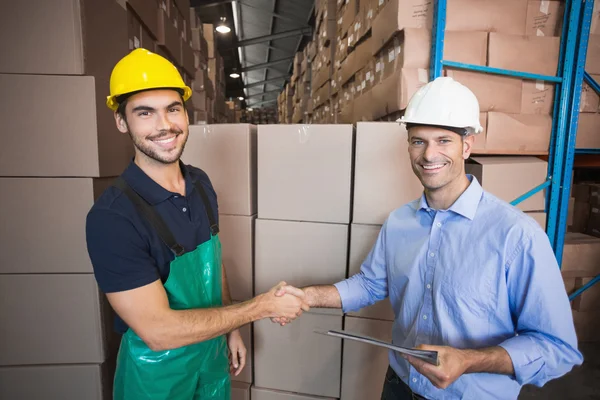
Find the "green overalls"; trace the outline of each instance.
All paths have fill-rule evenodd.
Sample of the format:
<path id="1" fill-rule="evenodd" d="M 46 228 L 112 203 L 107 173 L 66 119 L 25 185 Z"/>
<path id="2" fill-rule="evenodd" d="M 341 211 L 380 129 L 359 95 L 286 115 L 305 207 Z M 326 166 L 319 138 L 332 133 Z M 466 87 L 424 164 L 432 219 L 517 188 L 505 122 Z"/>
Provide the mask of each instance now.
<path id="1" fill-rule="evenodd" d="M 128 329 L 122 339 L 117 361 L 117 367 L 114 383 L 114 400 L 193 400 L 207 399 L 230 400 L 230 380 L 227 342 L 225 336 L 179 348 L 161 351 L 152 351 L 132 329 Z M 218 235 L 218 226 L 215 222 L 215 216 L 205 191 L 200 182 L 196 182 L 196 188 L 204 203 L 211 229 L 211 239 L 201 244 L 193 251 L 184 254 L 184 248 L 176 242 L 172 233 L 155 209 L 141 197 L 121 177 L 116 180 L 114 185 L 123 191 L 133 203 L 138 211 L 156 230 L 162 240 L 175 254 L 175 258 L 170 264 L 170 272 L 164 287 L 168 296 L 170 307 L 175 310 L 217 307 L 222 306 L 221 244 Z"/>

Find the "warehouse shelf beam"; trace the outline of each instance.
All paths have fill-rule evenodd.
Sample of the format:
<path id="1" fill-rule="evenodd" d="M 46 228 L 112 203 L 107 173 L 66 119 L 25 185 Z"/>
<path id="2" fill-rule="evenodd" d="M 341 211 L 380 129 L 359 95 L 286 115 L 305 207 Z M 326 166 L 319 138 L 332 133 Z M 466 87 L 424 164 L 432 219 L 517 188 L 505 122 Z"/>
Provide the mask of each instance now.
<path id="1" fill-rule="evenodd" d="M 289 62 L 289 61 L 294 59 L 293 55 L 292 57 L 288 57 L 264 63 L 252 65 L 240 69 L 241 72 L 247 72 L 251 71 L 260 70 L 271 67 L 275 65 Z"/>
<path id="2" fill-rule="evenodd" d="M 282 91 L 279 89 L 275 89 L 277 90 L 267 91 L 249 95 L 246 96 L 247 99 L 257 97 L 259 97 L 271 94 L 275 94 L 276 93 L 278 94 Z"/>
<path id="3" fill-rule="evenodd" d="M 587 290 L 588 290 L 600 281 L 600 274 L 599 274 L 589 282 L 585 285 L 580 288 L 570 295 L 569 296 L 569 300 L 572 301 L 575 299 Z"/>
<path id="4" fill-rule="evenodd" d="M 600 155 L 600 149 L 596 149 L 592 148 L 593 149 L 575 149 L 575 154 L 595 154 Z M 600 132 L 599 133 L 600 135 Z"/>
<path id="5" fill-rule="evenodd" d="M 268 79 L 261 81 L 255 82 L 248 84 L 245 85 L 244 88 L 249 88 L 261 86 L 265 84 L 276 82 L 290 78 L 290 75 L 284 75 L 277 77 Z"/>
<path id="6" fill-rule="evenodd" d="M 600 95 L 600 84 L 594 80 L 594 79 L 589 73 L 585 72 L 584 73 L 584 79 L 587 84 L 599 95 Z"/>
<path id="7" fill-rule="evenodd" d="M 443 60 L 440 65 L 449 67 L 493 74 L 520 78 L 525 79 L 544 81 L 556 83 L 562 82 L 562 77 L 544 75 L 503 69 L 456 62 Z"/>
<path id="8" fill-rule="evenodd" d="M 572 173 L 574 162 L 577 131 L 581 96 L 591 22 L 594 2 L 590 1 L 585 1 L 582 8 L 582 0 L 572 0 L 571 12 L 579 15 L 570 15 L 571 22 L 576 29 L 569 29 L 569 36 L 574 35 L 574 43 L 570 43 L 567 37 L 567 53 L 565 57 L 565 69 L 563 77 L 571 77 L 570 90 L 567 104 L 561 104 L 561 108 L 567 108 L 567 119 L 561 122 L 567 124 L 565 132 L 558 131 L 556 146 L 556 154 L 553 171 L 560 175 L 560 180 L 551 194 L 550 205 L 557 208 L 550 216 L 554 225 L 554 239 L 553 246 L 558 263 L 561 265 L 564 245 L 565 233 L 567 228 L 568 208 L 572 182 Z M 569 53 L 569 44 L 574 48 L 573 54 Z M 564 91 L 567 84 L 566 79 L 561 89 Z M 573 56 L 573 60 L 569 62 L 569 56 Z M 579 16 L 581 21 L 576 20 Z"/>
<path id="9" fill-rule="evenodd" d="M 297 36 L 300 35 L 312 35 L 312 28 L 310 26 L 286 31 L 252 38 L 239 41 L 231 48 L 225 50 L 234 49 L 240 47 L 244 47 L 257 44 L 274 40 Z"/>
<path id="10" fill-rule="evenodd" d="M 511 205 L 515 206 L 536 194 L 537 193 L 550 186 L 552 182 L 550 178 L 542 184 L 536 187 L 514 200 L 510 203 Z"/>

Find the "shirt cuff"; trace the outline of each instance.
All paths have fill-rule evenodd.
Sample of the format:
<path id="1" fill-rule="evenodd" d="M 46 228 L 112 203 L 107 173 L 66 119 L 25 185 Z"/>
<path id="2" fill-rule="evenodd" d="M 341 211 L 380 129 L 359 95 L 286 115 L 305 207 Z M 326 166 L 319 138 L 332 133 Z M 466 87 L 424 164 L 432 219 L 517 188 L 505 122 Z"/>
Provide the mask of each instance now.
<path id="1" fill-rule="evenodd" d="M 338 291 L 341 299 L 342 305 L 342 311 L 345 313 L 352 311 L 358 311 L 361 307 L 360 296 L 356 296 L 356 293 L 361 293 L 361 290 L 356 290 L 359 289 L 352 286 L 353 281 L 349 279 L 345 280 L 334 284 Z"/>
<path id="2" fill-rule="evenodd" d="M 515 374 L 516 381 L 521 385 L 531 382 L 544 366 L 544 361 L 539 351 L 538 346 L 535 340 L 527 335 L 519 335 L 506 340 L 499 345 L 507 351 L 512 361 Z"/>

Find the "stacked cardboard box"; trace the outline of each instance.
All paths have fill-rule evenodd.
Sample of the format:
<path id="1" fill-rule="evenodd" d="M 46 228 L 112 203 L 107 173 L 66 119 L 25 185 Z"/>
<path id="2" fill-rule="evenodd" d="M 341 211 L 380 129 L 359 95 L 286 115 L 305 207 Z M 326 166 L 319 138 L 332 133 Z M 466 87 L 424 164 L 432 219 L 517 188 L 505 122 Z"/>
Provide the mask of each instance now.
<path id="1" fill-rule="evenodd" d="M 600 238 L 594 237 L 580 233 L 567 233 L 563 250 L 562 273 L 566 289 L 569 295 L 586 284 L 600 273 L 600 266 L 597 262 L 600 258 Z M 600 285 L 596 284 L 584 292 L 571 303 L 576 330 L 579 341 L 596 341 L 600 339 L 598 333 L 600 317 Z"/>
<path id="2" fill-rule="evenodd" d="M 222 259 L 225 269 L 233 302 L 250 300 L 254 295 L 254 237 L 257 208 L 257 160 L 256 156 L 257 146 L 257 126 L 246 124 L 203 124 L 190 126 L 190 133 L 182 159 L 186 163 L 200 168 L 207 173 L 219 199 L 219 235 L 222 246 Z M 248 350 L 246 367 L 238 377 L 232 376 L 232 380 L 246 385 L 235 389 L 241 393 L 249 393 L 249 385 L 253 383 L 254 359 L 252 345 L 252 324 L 241 327 L 242 336 Z"/>
<path id="3" fill-rule="evenodd" d="M 313 38 L 313 49 L 314 55 L 309 53 L 309 60 L 311 64 L 311 80 L 310 91 L 312 102 L 312 123 L 330 123 L 334 122 L 331 118 L 331 99 L 332 93 L 331 80 L 333 76 L 334 58 L 335 51 L 337 44 L 336 35 L 337 31 L 336 16 L 339 15 L 335 0 L 321 0 L 316 3 L 316 9 L 315 32 Z"/>
<path id="4" fill-rule="evenodd" d="M 593 91 L 590 86 L 584 83 L 581 96 L 580 111 L 576 143 L 576 148 L 587 149 L 595 149 L 600 148 L 600 107 L 599 94 Z M 597 3 L 595 3 L 595 10 L 589 38 L 588 50 L 585 69 L 598 84 L 600 82 L 600 9 Z"/>
<path id="5" fill-rule="evenodd" d="M 8 35 L 0 36 L 0 47 L 5 55 L 0 61 L 0 90 L 9 100 L 0 112 L 5 124 L 5 145 L 0 152 L 0 191 L 11 196 L 2 196 L 0 214 L 4 227 L 0 233 L 0 249 L 4 255 L 0 273 L 0 287 L 4 297 L 0 305 L 2 353 L 0 360 L 0 398 L 75 398 L 100 400 L 110 398 L 118 339 L 112 332 L 112 310 L 96 284 L 85 244 L 85 222 L 87 213 L 98 196 L 127 165 L 134 153 L 129 138 L 116 130 L 112 113 L 105 105 L 112 67 L 128 52 L 128 27 L 133 15 L 132 9 L 114 1 L 102 2 L 81 0 L 66 2 L 27 2 L 5 3 L 0 7 L 0 22 Z M 141 27 L 137 41 L 151 41 L 152 30 L 147 26 Z M 28 110 L 35 110 L 35 116 L 25 114 Z"/>
<path id="6" fill-rule="evenodd" d="M 313 111 L 313 100 L 311 94 L 311 65 L 308 54 L 308 47 L 306 47 L 303 52 L 297 53 L 294 61 L 293 74 L 291 80 L 291 82 L 294 87 L 294 92 L 292 104 L 293 108 L 292 123 L 298 123 L 302 122 L 306 123 Z"/>
<path id="7" fill-rule="evenodd" d="M 241 123 L 260 124 L 276 124 L 278 120 L 277 119 L 277 111 L 273 108 L 259 108 L 257 109 L 246 109 L 241 111 L 240 121 Z"/>
<path id="8" fill-rule="evenodd" d="M 344 278 L 346 274 L 348 235 L 350 212 L 353 128 L 349 125 L 265 125 L 258 128 L 258 218 L 256 222 L 256 236 L 255 293 L 265 292 L 283 280 L 295 286 L 332 283 Z M 255 323 L 254 339 L 255 373 L 255 388 L 252 395 L 255 399 L 280 399 L 284 398 L 313 399 L 317 396 L 332 398 L 340 398 L 341 341 L 313 333 L 315 329 L 341 329 L 343 317 L 340 310 L 313 309 L 294 322 L 292 327 L 281 327 L 266 320 Z M 281 359 L 294 359 L 294 363 L 281 367 Z M 302 395 L 281 394 L 281 392 L 294 392 Z"/>

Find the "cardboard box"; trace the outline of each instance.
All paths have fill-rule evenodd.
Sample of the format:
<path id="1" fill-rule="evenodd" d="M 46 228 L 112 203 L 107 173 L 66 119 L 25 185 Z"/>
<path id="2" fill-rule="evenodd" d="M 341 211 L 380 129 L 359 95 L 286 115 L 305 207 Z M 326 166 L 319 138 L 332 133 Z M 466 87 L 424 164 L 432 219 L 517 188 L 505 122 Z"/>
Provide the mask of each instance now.
<path id="1" fill-rule="evenodd" d="M 405 127 L 395 122 L 359 122 L 357 128 L 354 185 L 353 223 L 379 225 L 383 224 L 389 213 L 407 203 L 420 197 L 423 189 L 421 183 L 413 173 L 408 154 L 408 139 Z"/>
<path id="2" fill-rule="evenodd" d="M 527 0 L 453 0 L 448 1 L 446 15 L 446 31 L 476 31 L 495 32 L 513 35 L 521 35 L 525 34 L 527 11 Z"/>
<path id="3" fill-rule="evenodd" d="M 522 85 L 521 114 L 545 114 L 549 115 L 553 112 L 555 93 L 555 84 L 542 81 L 523 80 Z"/>
<path id="4" fill-rule="evenodd" d="M 372 90 L 373 104 L 373 114 L 375 120 L 406 108 L 410 99 L 417 91 L 421 87 L 428 83 L 429 79 L 429 73 L 427 69 L 400 69 L 399 71 L 381 82 L 375 85 Z"/>
<path id="5" fill-rule="evenodd" d="M 381 225 L 369 225 L 351 224 L 348 278 L 360 272 L 361 266 L 366 259 L 375 244 L 381 229 Z M 385 299 L 371 306 L 367 307 L 355 312 L 348 313 L 348 315 L 379 320 L 394 321 L 394 314 L 389 299 Z M 349 322 L 347 317 L 346 322 Z"/>
<path id="6" fill-rule="evenodd" d="M 181 65 L 181 48 L 179 32 L 177 28 L 172 24 L 166 12 L 162 8 L 157 10 L 158 16 L 158 25 L 157 44 L 165 49 L 171 56 L 177 65 Z"/>
<path id="7" fill-rule="evenodd" d="M 318 334 L 314 330 L 337 330 L 342 329 L 342 316 L 325 315 L 306 313 L 293 322 L 293 327 L 282 327 L 266 319 L 254 323 L 255 386 L 266 387 L 277 390 L 302 393 L 312 395 L 338 398 L 340 394 L 341 361 L 342 357 L 341 350 L 342 344 L 340 339 Z M 295 360 L 282 367 L 281 360 Z"/>
<path id="8" fill-rule="evenodd" d="M 208 46 L 207 51 L 207 58 L 215 58 L 216 53 L 215 48 L 216 47 L 215 42 L 214 32 L 215 32 L 213 24 L 203 24 L 203 36 L 206 41 Z"/>
<path id="9" fill-rule="evenodd" d="M 372 23 L 373 54 L 377 54 L 390 39 L 398 32 L 406 28 L 431 28 L 432 24 L 434 4 L 429 0 L 390 0 L 380 9 L 379 13 Z"/>
<path id="10" fill-rule="evenodd" d="M 151 35 L 149 31 L 145 26 L 141 26 L 141 47 L 142 47 L 152 52 L 156 53 L 157 49 L 157 46 L 155 38 Z"/>
<path id="11" fill-rule="evenodd" d="M 297 393 L 293 393 L 275 390 L 265 389 L 259 388 L 252 385 L 251 392 L 251 396 L 252 400 L 336 400 L 332 398 L 316 397 Z"/>
<path id="12" fill-rule="evenodd" d="M 594 2 L 594 6 L 592 16 L 590 31 L 591 34 L 600 34 L 600 3 L 596 2 Z"/>
<path id="13" fill-rule="evenodd" d="M 129 9 L 127 11 L 128 31 L 129 45 L 129 50 L 131 50 L 142 47 L 142 41 L 141 37 L 142 31 L 142 25 L 137 15 Z"/>
<path id="14" fill-rule="evenodd" d="M 22 274 L 33 273 L 92 273 L 93 269 L 86 248 L 85 227 L 86 217 L 95 200 L 112 183 L 113 178 L 98 179 L 86 178 L 0 178 L 0 191 L 14 195 L 0 197 L 0 218 L 3 222 L 4 229 L 0 230 L 0 250 L 3 254 L 3 261 L 0 265 L 0 273 Z M 64 252 L 64 243 L 69 243 L 70 251 Z"/>
<path id="15" fill-rule="evenodd" d="M 449 69 L 445 71 L 445 75 L 451 77 L 469 88 L 476 96 L 478 100 L 481 112 L 493 111 L 511 113 L 519 113 L 521 109 L 522 89 L 522 80 L 517 78 L 460 70 L 455 70 Z"/>
<path id="16" fill-rule="evenodd" d="M 405 29 L 392 39 L 379 54 L 379 62 L 384 64 L 379 66 L 379 80 L 390 77 L 401 68 L 429 68 L 430 61 L 431 31 L 424 29 Z M 484 32 L 448 32 L 445 40 L 444 59 L 464 63 L 479 65 L 486 65 L 488 33 Z"/>
<path id="17" fill-rule="evenodd" d="M 0 397 L 4 399 L 72 399 L 103 400 L 103 389 L 107 389 L 103 383 L 111 385 L 112 377 L 108 376 L 103 365 L 62 365 L 40 366 L 23 366 L 4 368 L 0 368 Z"/>
<path id="18" fill-rule="evenodd" d="M 589 288 L 571 302 L 573 310 L 584 312 L 595 311 L 600 313 L 600 284 L 595 284 Z M 575 278 L 573 292 L 578 289 L 589 283 L 594 277 L 589 277 L 585 278 Z"/>
<path id="19" fill-rule="evenodd" d="M 18 134 L 4 135 L 4 145 L 0 150 L 0 176 L 54 176 L 85 177 L 118 176 L 133 158 L 133 148 L 129 136 L 121 133 L 116 129 L 113 114 L 105 105 L 107 81 L 97 80 L 92 77 L 70 76 L 4 75 L 0 74 L 0 91 L 12 101 L 7 102 L 0 112 L 6 132 L 18 132 Z M 14 118 L 23 114 L 24 110 L 36 110 L 36 118 Z"/>
<path id="20" fill-rule="evenodd" d="M 548 115 L 538 115 L 510 114 L 495 112 L 489 112 L 487 118 L 486 143 L 485 148 L 487 152 L 498 154 L 547 154 L 549 147 L 552 125 L 552 117 Z"/>
<path id="21" fill-rule="evenodd" d="M 560 38 L 556 37 L 546 37 L 507 35 L 491 32 L 489 36 L 488 59 L 488 66 L 498 68 L 539 74 L 553 76 L 557 75 L 560 42 Z"/>
<path id="22" fill-rule="evenodd" d="M 260 125 L 258 131 L 258 217 L 262 219 L 274 219 L 340 223 L 348 223 L 350 216 L 350 189 L 352 157 L 353 129 L 351 125 Z"/>
<path id="23" fill-rule="evenodd" d="M 127 3 L 139 17 L 143 24 L 147 27 L 150 32 L 154 37 L 158 37 L 159 33 L 159 24 L 157 10 L 160 8 L 159 3 L 155 0 L 146 1 L 144 0 L 127 0 Z M 114 25 L 114 21 L 110 26 L 112 27 Z"/>
<path id="24" fill-rule="evenodd" d="M 600 148 L 600 114 L 581 113 L 579 116 L 576 140 L 576 148 Z"/>
<path id="25" fill-rule="evenodd" d="M 589 38 L 586 62 L 585 67 L 585 71 L 590 74 L 600 74 L 600 34 L 590 34 Z"/>
<path id="26" fill-rule="evenodd" d="M 600 264 L 597 263 L 600 258 L 600 238 L 595 237 L 580 233 L 574 233 L 568 232 L 565 237 L 561 272 L 564 278 L 594 277 L 600 273 Z"/>
<path id="27" fill-rule="evenodd" d="M 562 33 L 562 25 L 565 7 L 565 3 L 560 1 L 536 0 L 529 0 L 527 4 L 527 14 L 525 34 L 532 36 L 553 36 L 560 37 Z"/>
<path id="28" fill-rule="evenodd" d="M 207 173 L 216 191 L 219 202 L 219 212 L 223 214 L 250 216 L 256 214 L 256 186 L 257 182 L 256 169 L 257 160 L 256 155 L 257 141 L 256 126 L 247 124 L 218 124 L 216 125 L 191 125 L 189 137 L 182 158 L 183 162 L 199 167 Z"/>
<path id="29" fill-rule="evenodd" d="M 104 78 L 108 89 L 108 80 L 113 66 L 128 52 L 127 33 L 127 11 L 114 1 L 103 3 L 91 0 L 43 2 L 4 2 L 0 10 L 0 20 L 2 28 L 0 39 L 0 54 L 6 55 L 0 58 L 0 73 L 24 74 L 92 75 Z M 37 89 L 28 93 L 36 93 L 41 89 Z"/>
<path id="30" fill-rule="evenodd" d="M 600 311 L 593 311 L 585 312 L 573 311 L 574 323 L 578 341 L 581 342 L 596 342 L 600 340 L 598 333 L 600 330 Z"/>
<path id="31" fill-rule="evenodd" d="M 253 297 L 254 283 L 254 232 L 255 216 L 247 216 L 229 215 L 219 214 L 219 220 L 220 232 L 219 236 L 222 244 L 222 258 L 223 264 L 226 270 L 231 297 L 235 301 L 242 301 L 249 300 Z"/>
<path id="32" fill-rule="evenodd" d="M 3 295 L 3 300 L 0 304 L 0 316 L 3 321 L 12 321 L 4 325 L 0 335 L 4 350 L 0 353 L 0 366 L 7 366 L 50 364 L 99 364 L 106 361 L 109 347 L 108 336 L 110 327 L 102 327 L 103 315 L 99 292 L 93 274 L 31 274 L 27 275 L 0 275 L 0 290 Z M 31 332 L 44 332 L 34 336 Z M 22 294 L 32 294 L 27 297 Z"/>
<path id="33" fill-rule="evenodd" d="M 600 111 L 600 97 L 584 80 L 582 88 L 580 103 L 580 112 L 591 113 L 596 113 Z M 600 75 L 592 75 L 592 77 L 596 82 L 600 83 Z"/>
<path id="34" fill-rule="evenodd" d="M 191 75 L 194 75 L 196 71 L 194 56 L 194 53 L 192 48 L 188 42 L 181 40 L 180 43 L 181 54 L 180 58 L 182 63 L 181 65 L 185 72 Z"/>
<path id="35" fill-rule="evenodd" d="M 510 202 L 543 183 L 546 179 L 547 173 L 547 162 L 534 157 L 520 156 L 512 157 L 472 157 L 466 165 L 466 173 L 474 175 L 485 190 L 502 200 Z M 545 202 L 544 191 L 541 191 L 515 206 L 524 211 L 540 211 L 545 209 Z M 518 176 L 518 180 L 513 179 Z"/>
<path id="36" fill-rule="evenodd" d="M 345 279 L 348 241 L 348 225 L 304 222 L 265 220 L 258 219 L 256 223 L 255 268 L 255 294 L 266 292 L 283 280 L 296 287 L 301 287 L 318 284 L 332 284 Z"/>
<path id="37" fill-rule="evenodd" d="M 383 348 L 353 341 L 345 341 L 343 351 L 342 380 L 341 398 L 349 400 L 379 399 L 382 389 L 389 363 L 389 351 Z M 392 329 L 393 323 L 389 321 L 382 321 L 349 317 L 345 317 L 345 330 L 365 335 L 388 342 L 392 342 Z"/>
<path id="38" fill-rule="evenodd" d="M 371 39 L 369 38 L 357 46 L 347 57 L 342 64 L 340 69 L 341 77 L 341 83 L 344 84 L 357 72 L 361 69 L 366 66 L 368 62 L 372 59 L 371 48 Z"/>
<path id="39" fill-rule="evenodd" d="M 479 134 L 474 136 L 474 142 L 471 153 L 474 154 L 481 152 L 485 153 L 486 140 L 487 130 L 487 113 L 480 113 L 480 123 L 483 128 L 483 132 Z"/>
<path id="40" fill-rule="evenodd" d="M 232 381 L 231 386 L 231 400 L 250 400 L 251 383 L 244 383 Z"/>

